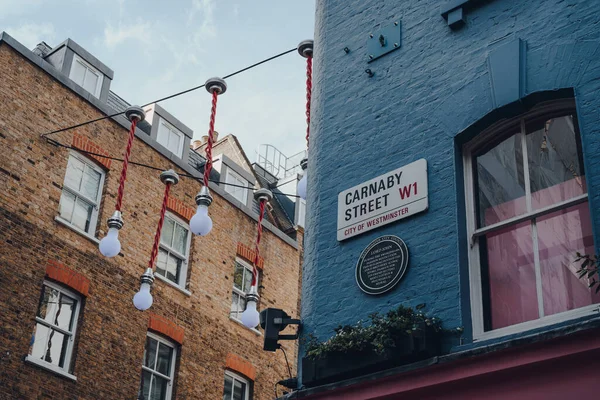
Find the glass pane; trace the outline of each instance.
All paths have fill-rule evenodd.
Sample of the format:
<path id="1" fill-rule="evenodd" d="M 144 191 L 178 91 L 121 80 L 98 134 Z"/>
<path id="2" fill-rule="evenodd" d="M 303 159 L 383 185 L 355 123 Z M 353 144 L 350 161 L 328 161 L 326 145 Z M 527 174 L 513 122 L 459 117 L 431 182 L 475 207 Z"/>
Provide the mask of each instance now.
<path id="1" fill-rule="evenodd" d="M 172 246 L 173 238 L 173 234 L 174 226 L 175 224 L 173 220 L 167 217 L 165 217 L 163 228 L 161 234 L 161 243 L 162 243 L 170 247 Z"/>
<path id="2" fill-rule="evenodd" d="M 583 194 L 587 191 L 580 151 L 580 138 L 575 128 L 572 116 L 565 116 L 546 121 L 536 130 L 526 136 L 533 210 L 549 206 Z"/>
<path id="3" fill-rule="evenodd" d="M 168 346 L 163 343 L 159 343 L 158 349 L 158 353 L 157 364 L 156 370 L 166 376 L 171 376 L 171 363 L 173 352 L 173 348 Z"/>
<path id="4" fill-rule="evenodd" d="M 232 295 L 232 300 L 230 316 L 234 318 L 239 319 L 240 315 L 244 310 L 239 306 L 240 302 L 240 297 L 235 291 Z"/>
<path id="5" fill-rule="evenodd" d="M 170 280 L 179 285 L 180 269 L 181 271 L 182 260 L 170 254 L 168 255 L 167 262 L 166 277 Z"/>
<path id="6" fill-rule="evenodd" d="M 172 132 L 170 133 L 169 142 L 169 150 L 175 154 L 179 155 L 179 151 L 181 138 L 177 133 Z"/>
<path id="7" fill-rule="evenodd" d="M 97 199 L 100 182 L 101 176 L 99 172 L 88 166 L 87 165 L 84 173 L 80 192 L 84 195 L 90 199 L 95 200 Z"/>
<path id="8" fill-rule="evenodd" d="M 225 374 L 224 389 L 223 400 L 231 400 L 232 398 L 232 392 L 233 380 L 230 376 L 226 375 Z"/>
<path id="9" fill-rule="evenodd" d="M 32 339 L 33 341 L 33 345 L 29 351 L 32 356 L 57 366 L 64 368 L 64 364 L 65 360 L 69 337 L 59 332 L 45 326 L 41 324 L 37 323 Z"/>
<path id="10" fill-rule="evenodd" d="M 159 248 L 159 249 L 156 266 L 156 273 L 157 273 L 165 277 L 166 277 L 167 273 L 167 266 L 168 252 L 161 248 Z"/>
<path id="11" fill-rule="evenodd" d="M 482 267 L 484 295 L 487 299 L 488 319 L 489 323 L 487 328 L 496 329 L 539 318 L 532 236 L 532 230 L 530 222 L 526 222 L 487 235 L 481 241 L 482 261 L 487 260 L 487 269 Z"/>
<path id="12" fill-rule="evenodd" d="M 165 122 L 161 122 L 160 126 L 159 124 L 159 129 L 157 137 L 157 141 L 166 148 L 168 149 L 170 130 L 164 123 Z"/>
<path id="13" fill-rule="evenodd" d="M 56 319 L 56 313 L 59 307 L 60 296 L 60 292 L 57 290 L 44 285 L 42 288 L 42 294 L 38 310 L 37 316 L 51 324 L 53 324 Z"/>
<path id="14" fill-rule="evenodd" d="M 89 69 L 87 69 L 85 76 L 85 80 L 83 86 L 87 91 L 95 95 L 96 94 L 96 90 L 99 78 L 99 76 Z"/>
<path id="15" fill-rule="evenodd" d="M 75 61 L 72 66 L 72 68 L 70 74 L 70 78 L 78 84 L 78 85 L 83 86 L 84 79 L 86 68 L 85 66 L 78 61 Z"/>
<path id="16" fill-rule="evenodd" d="M 73 212 L 71 222 L 73 225 L 86 232 L 88 232 L 90 225 L 92 212 L 94 207 L 80 198 L 77 198 Z"/>
<path id="17" fill-rule="evenodd" d="M 150 400 L 166 400 L 167 396 L 168 381 L 165 379 L 154 375 L 152 378 L 151 393 Z"/>
<path id="18" fill-rule="evenodd" d="M 148 372 L 143 370 L 142 375 L 142 395 L 144 400 L 148 400 L 150 395 L 151 379 L 152 375 Z"/>
<path id="19" fill-rule="evenodd" d="M 249 269 L 245 268 L 244 269 L 244 282 L 243 291 L 246 293 L 248 293 L 250 289 L 252 281 L 252 273 Z"/>
<path id="20" fill-rule="evenodd" d="M 235 266 L 234 277 L 234 287 L 240 290 L 243 290 L 243 286 L 244 272 L 245 268 L 240 264 L 236 262 Z"/>
<path id="21" fill-rule="evenodd" d="M 155 368 L 155 362 L 157 347 L 158 342 L 154 339 L 147 337 L 146 346 L 144 356 L 144 364 L 145 366 L 154 370 Z"/>
<path id="22" fill-rule="evenodd" d="M 588 202 L 547 215 L 539 219 L 537 223 L 538 233 L 539 253 L 543 292 L 544 308 L 545 315 L 550 315 L 600 302 L 600 293 L 595 295 L 595 290 L 588 287 L 591 280 L 586 277 L 579 279 L 576 272 L 580 267 L 580 263 L 574 262 L 577 252 L 584 254 L 594 254 L 594 244 Z"/>
<path id="23" fill-rule="evenodd" d="M 476 172 L 479 227 L 487 226 L 522 214 L 526 212 L 525 192 L 521 136 L 517 134 L 505 140 L 487 152 L 476 157 Z"/>
<path id="24" fill-rule="evenodd" d="M 73 210 L 75 205 L 75 196 L 65 190 L 62 191 L 60 202 L 60 216 L 64 219 L 70 222 L 72 218 L 73 214 Z"/>
<path id="25" fill-rule="evenodd" d="M 246 384 L 237 380 L 234 380 L 233 396 L 233 400 L 245 400 L 245 396 L 244 398 L 246 388 Z"/>
<path id="26" fill-rule="evenodd" d="M 70 156 L 68 162 L 65 180 L 64 184 L 76 191 L 79 191 L 83 175 L 85 164 L 77 158 Z"/>
<path id="27" fill-rule="evenodd" d="M 173 240 L 173 249 L 184 255 L 188 254 L 186 250 L 187 244 L 187 240 L 188 230 L 179 224 L 175 224 L 175 230 Z"/>

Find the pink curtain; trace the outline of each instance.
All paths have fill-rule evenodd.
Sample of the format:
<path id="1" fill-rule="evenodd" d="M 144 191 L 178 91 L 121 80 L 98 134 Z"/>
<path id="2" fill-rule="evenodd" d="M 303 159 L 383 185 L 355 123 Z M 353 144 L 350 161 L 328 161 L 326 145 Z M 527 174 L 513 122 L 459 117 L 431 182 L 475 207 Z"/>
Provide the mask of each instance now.
<path id="1" fill-rule="evenodd" d="M 600 302 L 600 296 L 588 288 L 589 279 L 579 279 L 576 272 L 579 268 L 579 263 L 575 263 L 576 253 L 594 254 L 594 247 L 588 203 L 584 203 L 537 218 L 538 250 L 540 264 L 544 310 L 546 316 Z M 489 281 L 489 297 L 491 312 L 491 328 L 496 329 L 539 318 L 534 261 L 533 231 L 531 223 L 527 221 L 517 225 L 486 235 Z M 532 202 L 535 210 L 585 193 L 584 180 L 579 177 L 539 191 L 532 194 Z M 485 210 L 486 225 L 497 222 L 498 216 L 513 214 L 509 211 L 521 207 L 525 199 L 521 198 Z"/>

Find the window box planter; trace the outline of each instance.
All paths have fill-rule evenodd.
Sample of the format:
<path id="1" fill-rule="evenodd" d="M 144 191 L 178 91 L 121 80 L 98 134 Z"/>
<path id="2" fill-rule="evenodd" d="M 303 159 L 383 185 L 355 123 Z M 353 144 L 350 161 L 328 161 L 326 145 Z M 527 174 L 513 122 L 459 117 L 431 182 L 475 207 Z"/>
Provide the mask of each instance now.
<path id="1" fill-rule="evenodd" d="M 426 332 L 422 334 L 417 333 L 400 337 L 395 340 L 395 346 L 382 353 L 377 353 L 374 349 L 370 348 L 345 352 L 332 353 L 317 359 L 304 357 L 302 361 L 302 382 L 305 387 L 312 387 L 335 382 L 411 363 L 433 357 L 440 354 L 440 335 L 434 332 Z"/>

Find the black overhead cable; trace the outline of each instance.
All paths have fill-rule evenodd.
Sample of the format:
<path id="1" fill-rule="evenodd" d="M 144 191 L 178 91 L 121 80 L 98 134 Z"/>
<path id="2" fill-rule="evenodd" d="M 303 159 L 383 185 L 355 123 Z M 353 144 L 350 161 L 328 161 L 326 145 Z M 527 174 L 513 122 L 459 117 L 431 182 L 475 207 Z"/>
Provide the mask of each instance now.
<path id="1" fill-rule="evenodd" d="M 55 146 L 75 150 L 78 152 L 89 155 L 112 160 L 123 162 L 123 159 L 106 155 L 83 150 L 70 145 L 66 145 L 48 137 L 44 137 L 46 141 Z M 164 168 L 162 168 L 146 164 L 129 161 L 129 164 L 146 168 L 158 171 L 164 171 Z M 223 185 L 247 189 L 252 189 L 247 186 L 238 185 L 217 180 L 209 179 L 209 181 L 215 183 L 219 185 Z M 179 177 L 190 178 L 202 182 L 203 178 L 194 176 L 195 175 L 178 173 Z M 283 193 L 273 192 L 274 195 L 284 196 L 291 197 L 299 198 L 301 196 Z"/>
<path id="2" fill-rule="evenodd" d="M 111 114 L 71 126 L 40 134 L 44 138 L 50 135 L 62 132 L 83 126 L 114 117 L 124 114 L 125 110 Z M 263 60 L 256 63 L 224 76 L 222 79 L 226 79 L 268 62 L 297 50 L 296 47 Z M 141 106 L 142 108 L 152 104 L 158 103 L 202 88 L 206 85 L 204 84 L 170 95 L 148 103 Z"/>

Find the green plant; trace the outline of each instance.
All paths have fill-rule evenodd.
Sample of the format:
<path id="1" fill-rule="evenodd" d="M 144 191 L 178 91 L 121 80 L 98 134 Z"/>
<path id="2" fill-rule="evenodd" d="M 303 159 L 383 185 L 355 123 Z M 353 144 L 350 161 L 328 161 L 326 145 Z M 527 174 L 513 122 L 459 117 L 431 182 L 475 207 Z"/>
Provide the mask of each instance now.
<path id="1" fill-rule="evenodd" d="M 420 336 L 427 333 L 440 334 L 444 332 L 462 333 L 462 328 L 446 331 L 442 329 L 440 318 L 430 317 L 418 310 L 424 306 L 416 306 L 417 310 L 402 306 L 389 311 L 385 314 L 374 313 L 369 316 L 369 323 L 366 324 L 360 321 L 353 325 L 338 326 L 335 330 L 335 334 L 325 342 L 320 342 L 314 335 L 309 335 L 307 342 L 306 357 L 314 359 L 322 358 L 335 353 L 345 353 L 366 350 L 370 350 L 380 354 L 387 352 L 396 346 L 400 338 L 410 336 Z"/>
<path id="2" fill-rule="evenodd" d="M 586 279 L 590 280 L 588 286 L 591 289 L 595 287 L 595 293 L 600 292 L 600 282 L 597 280 L 600 272 L 598 256 L 596 255 L 583 255 L 577 252 L 575 262 L 582 262 L 580 268 L 577 272 L 579 279 Z"/>

